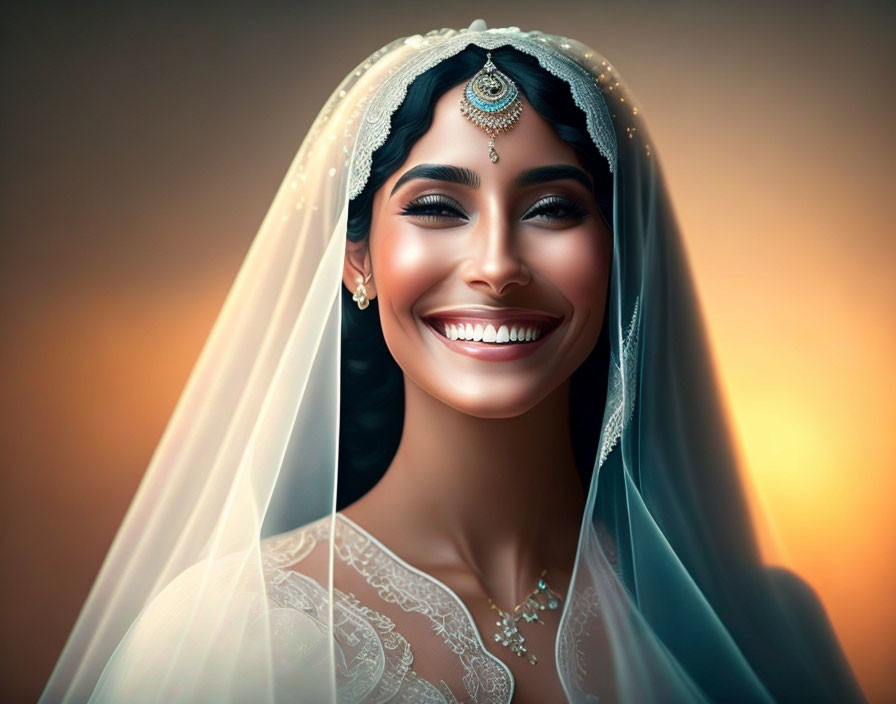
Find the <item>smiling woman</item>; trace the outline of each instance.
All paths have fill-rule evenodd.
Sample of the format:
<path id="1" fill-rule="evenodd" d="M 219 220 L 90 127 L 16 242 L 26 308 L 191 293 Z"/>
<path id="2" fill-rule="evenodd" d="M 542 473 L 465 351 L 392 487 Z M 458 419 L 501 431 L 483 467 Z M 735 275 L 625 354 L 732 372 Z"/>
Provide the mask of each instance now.
<path id="1" fill-rule="evenodd" d="M 480 632 L 489 633 L 494 620 L 489 598 L 509 609 L 523 601 L 545 569 L 553 586 L 566 594 L 585 494 L 574 458 L 569 430 L 570 378 L 592 352 L 602 330 L 613 237 L 598 210 L 590 177 L 575 152 L 526 101 L 516 126 L 500 139 L 501 160 L 493 163 L 485 146 L 488 138 L 458 110 L 465 85 L 452 86 L 434 103 L 430 128 L 411 147 L 403 164 L 383 182 L 373 197 L 370 236 L 349 244 L 343 280 L 350 291 L 363 279 L 370 299 L 377 301 L 382 334 L 392 358 L 403 373 L 405 413 L 400 443 L 381 481 L 343 513 L 378 536 L 398 554 L 462 596 Z M 558 701 L 564 696 L 554 668 L 531 669 L 528 663 L 511 657 L 506 663 L 513 674 L 519 701 Z M 539 619 L 547 627 L 526 633 L 527 652 L 545 655 L 553 650 L 559 618 Z M 469 50 L 449 61 L 482 65 L 481 52 Z M 495 52 L 502 68 L 512 63 L 507 52 Z M 500 657 L 509 651 L 492 641 L 490 651 Z M 609 174 L 606 160 L 591 159 Z"/>
<path id="2" fill-rule="evenodd" d="M 579 166 L 575 151 L 556 136 L 549 124 L 532 109 L 524 110 L 516 128 L 502 139 L 502 160 L 492 165 L 480 131 L 457 110 L 464 85 L 447 91 L 436 104 L 431 128 L 409 151 L 406 170 L 400 169 L 376 192 L 369 238 L 350 248 L 344 281 L 350 288 L 358 275 L 374 274 L 368 288 L 381 299 L 380 320 L 390 352 L 411 382 L 469 417 L 521 416 L 563 383 L 591 352 L 601 329 L 610 261 L 611 235 L 597 211 L 590 180 Z M 468 176 L 464 180 L 439 178 L 429 166 L 452 160 L 457 164 L 443 169 Z M 470 362 L 467 358 L 520 363 L 488 366 Z M 457 334 L 432 336 L 452 323 Z M 537 344 L 524 340 L 529 329 L 540 337 Z M 517 329 L 515 344 L 510 344 L 510 329 Z M 506 341 L 496 342 L 502 324 Z M 365 270 L 364 258 L 369 258 L 371 270 Z"/>
<path id="3" fill-rule="evenodd" d="M 479 21 L 465 31 L 446 30 L 396 41 L 370 57 L 338 87 L 311 130 L 276 198 L 43 698 L 49 701 L 553 702 L 854 701 L 862 699 L 815 597 L 795 576 L 761 566 L 717 399 L 697 307 L 653 150 L 630 96 L 607 60 L 573 40 L 514 29 L 487 30 Z"/>

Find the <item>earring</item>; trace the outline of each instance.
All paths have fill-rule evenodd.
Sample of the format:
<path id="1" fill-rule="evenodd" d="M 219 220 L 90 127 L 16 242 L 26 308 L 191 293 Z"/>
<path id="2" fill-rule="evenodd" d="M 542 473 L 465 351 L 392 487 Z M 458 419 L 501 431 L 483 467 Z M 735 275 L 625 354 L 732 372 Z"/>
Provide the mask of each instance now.
<path id="1" fill-rule="evenodd" d="M 358 284 L 352 298 L 357 304 L 359 309 L 362 310 L 366 309 L 369 305 L 369 300 L 367 296 L 367 291 L 364 285 L 366 283 L 370 280 L 372 274 L 367 274 L 367 276 L 363 278 L 358 276 L 356 280 L 357 284 Z"/>

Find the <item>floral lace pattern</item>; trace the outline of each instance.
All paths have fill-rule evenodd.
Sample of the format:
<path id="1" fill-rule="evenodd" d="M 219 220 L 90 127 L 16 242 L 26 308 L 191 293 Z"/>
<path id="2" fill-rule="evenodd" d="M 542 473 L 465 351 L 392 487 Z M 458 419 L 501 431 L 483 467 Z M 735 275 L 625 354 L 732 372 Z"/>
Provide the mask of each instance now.
<path id="1" fill-rule="evenodd" d="M 587 635 L 587 628 L 590 620 L 600 615 L 596 591 L 593 586 L 589 586 L 580 593 L 573 595 L 574 600 L 568 606 L 568 622 L 565 628 L 561 629 L 557 647 L 558 666 L 564 671 L 572 673 L 575 679 L 574 684 L 577 689 L 577 699 L 596 703 L 597 697 L 581 692 L 588 669 L 588 663 L 587 654 L 582 646 L 582 642 Z"/>
<path id="2" fill-rule="evenodd" d="M 334 588 L 333 634 L 341 652 L 337 660 L 337 697 L 340 702 L 402 702 L 418 704 L 509 704 L 513 694 L 513 679 L 508 667 L 486 650 L 469 612 L 457 596 L 441 583 L 404 562 L 349 519 L 337 514 L 333 539 L 335 557 L 362 577 L 386 603 L 397 605 L 403 612 L 419 614 L 429 619 L 433 631 L 458 659 L 463 671 L 464 698 L 458 700 L 444 681 L 434 684 L 420 677 L 412 668 L 414 657 L 409 643 L 389 617 L 362 603 L 353 595 Z M 293 568 L 310 554 L 318 543 L 328 540 L 330 523 L 325 519 L 291 533 L 264 541 L 263 555 L 269 600 L 273 608 L 295 608 L 317 623 L 322 632 L 326 630 L 328 603 L 327 590 L 316 581 Z"/>
<path id="3" fill-rule="evenodd" d="M 610 376 L 608 382 L 607 405 L 609 412 L 600 443 L 598 466 L 602 465 L 621 437 L 623 429 L 633 413 L 635 404 L 637 380 L 637 366 L 640 314 L 640 299 L 636 298 L 629 326 L 621 342 L 621 353 L 618 360 L 615 354 L 611 354 Z"/>
<path id="4" fill-rule="evenodd" d="M 524 32 L 515 27 L 476 31 L 450 29 L 432 32 L 424 36 L 409 37 L 404 42 L 407 47 L 418 52 L 416 56 L 389 74 L 388 78 L 363 107 L 362 128 L 358 132 L 349 180 L 349 199 L 361 193 L 369 177 L 373 153 L 388 139 L 392 113 L 401 105 L 411 84 L 418 76 L 472 44 L 488 50 L 507 45 L 536 58 L 544 69 L 568 84 L 575 103 L 585 114 L 588 131 L 596 147 L 607 160 L 611 171 L 616 168 L 617 148 L 615 131 L 597 77 L 575 59 L 586 63 L 594 57 L 587 53 L 577 57 L 578 45 L 567 39 L 537 32 Z"/>

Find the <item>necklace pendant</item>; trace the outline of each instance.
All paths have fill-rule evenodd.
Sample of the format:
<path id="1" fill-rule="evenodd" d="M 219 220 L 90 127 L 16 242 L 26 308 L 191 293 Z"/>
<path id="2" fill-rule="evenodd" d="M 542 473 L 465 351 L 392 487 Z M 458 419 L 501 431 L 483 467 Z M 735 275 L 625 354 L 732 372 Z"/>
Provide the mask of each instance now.
<path id="1" fill-rule="evenodd" d="M 534 666 L 537 662 L 537 657 L 528 651 L 525 638 L 519 628 L 520 622 L 545 624 L 540 617 L 540 612 L 546 610 L 556 610 L 562 601 L 562 597 L 556 592 L 550 589 L 543 577 L 544 571 L 533 592 L 529 594 L 523 602 L 516 606 L 512 612 L 508 612 L 501 609 L 489 598 L 490 607 L 497 612 L 500 618 L 496 623 L 499 630 L 494 636 L 494 640 L 510 650 L 519 657 L 524 657 Z"/>
<path id="2" fill-rule="evenodd" d="M 525 638 L 519 630 L 518 623 L 521 617 L 501 610 L 492 603 L 492 607 L 498 611 L 501 619 L 495 623 L 499 628 L 499 632 L 494 635 L 495 641 L 508 648 L 519 657 L 526 657 L 532 665 L 537 664 L 537 659 L 534 655 L 529 653 L 525 642 Z"/>

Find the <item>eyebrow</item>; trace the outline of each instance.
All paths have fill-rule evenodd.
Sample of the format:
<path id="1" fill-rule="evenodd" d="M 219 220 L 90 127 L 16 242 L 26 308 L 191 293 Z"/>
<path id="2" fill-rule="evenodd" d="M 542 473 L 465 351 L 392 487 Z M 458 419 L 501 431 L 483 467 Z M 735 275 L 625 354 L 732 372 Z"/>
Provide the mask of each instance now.
<path id="1" fill-rule="evenodd" d="M 584 171 L 572 165 L 561 164 L 534 168 L 521 173 L 516 180 L 516 185 L 522 187 L 546 182 L 570 179 L 580 183 L 593 193 L 593 183 Z"/>
<path id="2" fill-rule="evenodd" d="M 389 195 L 393 195 L 402 185 L 412 180 L 418 179 L 435 180 L 460 184 L 477 190 L 480 185 L 480 180 L 478 175 L 470 169 L 451 165 L 429 164 L 422 164 L 409 169 L 398 180 Z"/>

